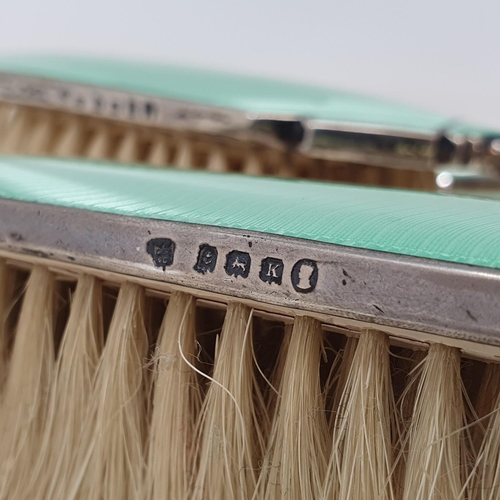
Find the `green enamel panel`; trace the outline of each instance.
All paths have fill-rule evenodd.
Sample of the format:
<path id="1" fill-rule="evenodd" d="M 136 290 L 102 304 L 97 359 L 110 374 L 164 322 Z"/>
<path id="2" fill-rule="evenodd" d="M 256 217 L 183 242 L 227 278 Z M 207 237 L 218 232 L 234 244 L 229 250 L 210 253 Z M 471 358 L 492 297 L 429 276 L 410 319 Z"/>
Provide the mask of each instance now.
<path id="1" fill-rule="evenodd" d="M 171 169 L 162 170 L 84 161 L 12 157 L 0 159 L 0 196 L 4 198 L 131 216 L 254 231 L 353 247 L 500 269 L 500 201 L 495 201 L 415 192 L 367 188 L 303 181 L 274 179 Z"/>
<path id="2" fill-rule="evenodd" d="M 338 122 L 348 122 L 425 133 L 435 133 L 441 131 L 450 121 L 444 116 L 371 97 L 306 85 L 287 83 L 279 81 L 168 65 L 158 65 L 147 63 L 134 63 L 116 60 L 49 56 L 38 57 L 9 57 L 0 59 L 0 71 L 29 75 L 123 90 L 156 96 L 183 100 L 256 113 L 267 113 Z"/>

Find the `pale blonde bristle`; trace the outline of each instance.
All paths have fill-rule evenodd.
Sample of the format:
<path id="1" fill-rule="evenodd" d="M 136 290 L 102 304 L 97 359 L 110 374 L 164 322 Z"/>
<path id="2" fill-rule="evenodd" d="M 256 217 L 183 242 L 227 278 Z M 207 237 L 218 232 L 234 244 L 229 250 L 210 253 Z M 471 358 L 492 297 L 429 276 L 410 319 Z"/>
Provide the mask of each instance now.
<path id="1" fill-rule="evenodd" d="M 266 406 L 271 423 L 274 421 L 280 398 L 280 390 L 284 373 L 293 327 L 293 325 L 287 325 L 284 329 L 284 334 L 279 351 L 277 361 L 272 371 L 270 379 L 270 389 Z"/>
<path id="2" fill-rule="evenodd" d="M 229 303 L 221 334 L 216 345 L 215 363 L 210 385 L 200 413 L 197 435 L 198 466 L 192 496 L 192 500 L 230 500 L 247 499 L 253 496 L 256 484 L 258 463 L 263 454 L 264 438 L 260 425 L 259 418 L 264 412 L 262 398 L 255 394 L 259 390 L 254 374 L 252 336 L 252 311 L 243 304 Z"/>
<path id="3" fill-rule="evenodd" d="M 218 146 L 211 149 L 209 154 L 206 168 L 210 171 L 217 172 L 224 172 L 228 171 L 227 160 L 226 156 L 222 150 Z"/>
<path id="4" fill-rule="evenodd" d="M 93 391 L 89 401 L 83 434 L 79 446 L 76 467 L 71 492 L 66 498 L 120 499 L 129 500 L 140 498 L 145 467 L 145 453 L 147 410 L 144 361 L 147 355 L 148 338 L 143 323 L 143 308 L 144 290 L 136 284 L 125 283 L 120 290 L 102 356 L 97 369 Z"/>
<path id="5" fill-rule="evenodd" d="M 81 145 L 83 133 L 83 125 L 79 120 L 74 118 L 75 119 L 70 119 L 65 123 L 58 141 L 54 148 L 53 155 L 61 157 L 72 157 L 77 156 Z"/>
<path id="6" fill-rule="evenodd" d="M 87 149 L 86 156 L 90 159 L 97 160 L 101 160 L 106 159 L 108 154 L 110 141 L 110 132 L 107 126 L 100 126 L 96 128 L 88 146 L 88 151 Z"/>
<path id="7" fill-rule="evenodd" d="M 54 277 L 46 268 L 37 266 L 31 271 L 19 319 L 5 387 L 0 409 L 0 498 L 28 498 L 24 492 L 31 479 L 35 459 L 39 452 L 42 443 L 43 433 L 46 424 L 49 400 L 48 395 L 54 372 Z"/>
<path id="8" fill-rule="evenodd" d="M 339 388 L 342 392 L 335 416 L 332 451 L 324 491 L 324 498 L 348 500 L 368 500 L 372 499 L 389 500 L 394 498 L 393 488 L 390 476 L 393 464 L 392 453 L 391 430 L 395 407 L 392 390 L 389 361 L 389 349 L 388 338 L 384 333 L 373 330 L 362 331 L 351 362 L 348 356 L 349 372 L 343 386 Z"/>
<path id="9" fill-rule="evenodd" d="M 7 330 L 7 317 L 9 304 L 8 303 L 9 299 L 8 286 L 7 266 L 5 260 L 0 259 L 0 397 L 2 392 L 7 375 L 9 336 Z"/>
<path id="10" fill-rule="evenodd" d="M 5 145 L 5 139 L 9 129 L 12 106 L 6 103 L 0 103 L 0 152 L 3 152 Z"/>
<path id="11" fill-rule="evenodd" d="M 93 277 L 83 275 L 78 281 L 74 297 L 71 303 L 71 310 L 62 340 L 50 394 L 50 409 L 44 431 L 43 445 L 34 468 L 29 497 L 42 500 L 48 498 L 58 499 L 69 498 L 72 488 L 71 479 L 75 474 L 75 452 L 80 446 L 86 416 L 93 389 L 95 373 L 102 350 L 103 340 L 102 309 L 102 292 L 100 283 Z"/>
<path id="12" fill-rule="evenodd" d="M 9 341 L 6 330 L 7 316 L 7 310 L 8 306 L 7 301 L 7 296 L 8 292 L 7 287 L 7 265 L 4 259 L 0 259 L 0 395 L 2 391 L 4 382 L 7 376 L 8 353 Z"/>
<path id="13" fill-rule="evenodd" d="M 167 142 L 162 136 L 156 136 L 152 142 L 150 153 L 147 161 L 151 166 L 159 167 L 167 165 L 169 161 L 169 154 Z"/>
<path id="14" fill-rule="evenodd" d="M 496 385 L 497 393 L 497 397 L 491 402 L 491 410 L 488 414 L 489 418 L 487 428 L 480 448 L 475 466 L 472 471 L 468 483 L 468 500 L 498 500 L 500 497 L 500 394 Z"/>
<path id="15" fill-rule="evenodd" d="M 193 165 L 193 148 L 191 142 L 187 139 L 180 139 L 178 143 L 177 151 L 173 159 L 173 164 L 180 169 L 191 169 Z"/>
<path id="16" fill-rule="evenodd" d="M 500 364 L 494 363 L 488 363 L 486 367 L 482 378 L 479 392 L 475 406 L 476 411 L 479 421 L 478 425 L 474 426 L 473 432 L 473 436 L 475 447 L 478 451 L 481 446 L 491 415 L 500 394 Z"/>
<path id="17" fill-rule="evenodd" d="M 273 500 L 283 498 L 321 498 L 321 492 L 327 466 L 329 434 L 322 395 L 319 370 L 323 339 L 323 334 L 320 323 L 313 318 L 297 316 L 289 342 L 279 390 L 280 395 L 273 421 L 268 445 L 263 462 L 256 498 L 267 500 Z"/>
<path id="18" fill-rule="evenodd" d="M 408 454 L 409 442 L 408 433 L 411 425 L 417 392 L 422 371 L 420 367 L 428 352 L 421 350 L 417 350 L 410 353 L 406 352 L 409 356 L 403 360 L 405 366 L 403 371 L 405 387 L 401 394 L 397 404 L 396 416 L 397 432 L 393 437 L 395 462 L 395 466 L 393 476 L 393 482 L 396 498 L 401 499 L 404 491 L 405 471 Z"/>
<path id="19" fill-rule="evenodd" d="M 139 139 L 138 132 L 132 129 L 126 132 L 123 138 L 119 147 L 116 155 L 116 159 L 121 162 L 128 163 L 132 163 L 137 160 L 138 152 L 138 145 Z"/>
<path id="20" fill-rule="evenodd" d="M 196 349 L 194 324 L 195 316 L 195 299 L 190 295 L 176 291 L 170 298 L 167 310 L 161 326 L 157 345 L 151 364 L 154 392 L 152 403 L 152 413 L 145 493 L 144 497 L 153 500 L 168 498 L 183 500 L 191 498 L 191 490 L 195 464 L 195 449 L 194 436 L 195 424 L 201 402 L 201 396 L 196 372 L 183 360 L 185 356 L 192 364 L 196 364 Z"/>
<path id="21" fill-rule="evenodd" d="M 260 175 L 262 172 L 262 166 L 256 154 L 250 152 L 245 158 L 243 165 L 243 173 L 250 175 Z"/>
<path id="22" fill-rule="evenodd" d="M 405 471 L 404 500 L 445 500 L 461 498 L 465 479 L 463 465 L 461 466 L 461 430 L 465 424 L 460 373 L 460 353 L 458 349 L 439 344 L 433 344 L 421 365 L 421 374 L 416 373 L 419 378 L 411 424 L 408 431 L 409 448 Z"/>
<path id="23" fill-rule="evenodd" d="M 29 122 L 28 111 L 22 107 L 16 106 L 12 108 L 12 109 L 8 118 L 7 126 L 2 139 L 1 150 L 4 154 L 15 154 L 21 152 L 24 144 L 28 137 L 26 133 L 28 128 Z"/>
<path id="24" fill-rule="evenodd" d="M 339 414 L 339 410 L 345 387 L 351 371 L 359 339 L 358 337 L 350 337 L 346 339 L 345 347 L 341 353 L 341 362 L 335 389 L 331 414 L 330 417 L 330 428 L 332 431 L 336 424 L 337 416 Z"/>
<path id="25" fill-rule="evenodd" d="M 55 131 L 55 120 L 50 113 L 38 113 L 35 119 L 31 135 L 26 137 L 26 144 L 23 153 L 30 155 L 34 155 L 41 156 L 49 154 L 52 141 Z"/>

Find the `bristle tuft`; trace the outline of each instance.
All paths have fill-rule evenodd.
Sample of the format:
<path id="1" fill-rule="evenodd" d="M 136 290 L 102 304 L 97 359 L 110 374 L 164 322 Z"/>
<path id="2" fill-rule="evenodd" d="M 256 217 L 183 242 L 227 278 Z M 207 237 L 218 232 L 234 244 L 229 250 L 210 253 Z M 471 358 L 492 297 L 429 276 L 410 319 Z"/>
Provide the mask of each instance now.
<path id="1" fill-rule="evenodd" d="M 78 281 L 75 294 L 71 304 L 71 311 L 61 344 L 50 396 L 50 410 L 44 434 L 43 445 L 36 466 L 33 471 L 36 482 L 30 497 L 34 499 L 55 498 L 70 498 L 71 480 L 75 473 L 74 456 L 80 445 L 86 414 L 93 390 L 95 373 L 102 350 L 103 340 L 102 311 L 102 292 L 100 284 L 93 276 L 82 276 Z"/>
<path id="2" fill-rule="evenodd" d="M 95 131 L 88 146 L 88 150 L 86 153 L 86 155 L 89 159 L 98 160 L 106 159 L 108 154 L 109 149 L 110 137 L 110 132 L 106 126 L 98 126 Z"/>
<path id="3" fill-rule="evenodd" d="M 147 475 L 146 480 L 145 497 L 155 500 L 160 500 L 164 498 L 187 499 L 191 498 L 191 487 L 195 462 L 193 437 L 196 419 L 200 405 L 200 395 L 196 372 L 185 362 L 184 357 L 192 364 L 196 363 L 196 349 L 194 323 L 195 319 L 195 301 L 193 296 L 176 291 L 170 298 L 167 310 L 161 326 L 157 345 L 150 364 L 153 375 L 154 396 L 153 400 Z"/>
<path id="4" fill-rule="evenodd" d="M 328 428 L 322 395 L 319 370 L 323 338 L 320 322 L 312 318 L 299 316 L 296 320 L 289 340 L 286 345 L 287 349 L 279 390 L 280 395 L 273 421 L 268 447 L 264 458 L 262 471 L 259 480 L 257 499 L 273 500 L 280 498 L 320 498 L 327 466 L 328 440 Z"/>
<path id="5" fill-rule="evenodd" d="M 78 468 L 72 494 L 67 498 L 96 498 L 107 500 L 119 498 L 126 500 L 139 498 L 143 486 L 142 481 L 145 470 L 145 427 L 147 419 L 146 388 L 144 369 L 144 361 L 147 355 L 147 337 L 143 322 L 143 309 L 144 291 L 138 285 L 125 283 L 120 290 L 103 353 L 97 370 L 94 388 L 89 404 L 89 410 L 80 444 Z M 81 484 L 77 483 L 81 477 Z"/>
<path id="6" fill-rule="evenodd" d="M 139 139 L 138 134 L 136 130 L 130 130 L 124 136 L 117 152 L 116 159 L 121 162 L 128 163 L 132 163 L 137 160 L 138 150 L 137 152 Z"/>
<path id="7" fill-rule="evenodd" d="M 54 277 L 46 268 L 37 266 L 33 270 L 28 282 L 17 329 L 5 388 L 0 409 L 0 498 L 29 498 L 24 491 L 30 483 L 35 459 L 41 449 L 43 433 L 47 418 L 49 399 L 48 394 L 54 371 Z"/>
<path id="8" fill-rule="evenodd" d="M 58 141 L 54 148 L 53 155 L 61 157 L 74 157 L 78 155 L 80 145 L 82 141 L 83 131 L 82 123 L 77 119 L 69 119 L 65 124 Z"/>
<path id="9" fill-rule="evenodd" d="M 469 500 L 498 500 L 500 497 L 500 394 L 499 392 L 492 405 L 488 426 L 485 433 L 475 466 L 468 481 Z"/>
<path id="10" fill-rule="evenodd" d="M 211 383 L 201 410 L 198 425 L 198 467 L 192 498 L 202 500 L 234 500 L 251 498 L 254 493 L 257 477 L 257 464 L 263 453 L 264 441 L 258 419 L 265 409 L 257 407 L 258 402 L 263 400 L 255 394 L 259 390 L 254 374 L 252 336 L 252 310 L 241 304 L 229 303 L 221 334 L 218 340 Z"/>
<path id="11" fill-rule="evenodd" d="M 334 410 L 335 414 L 332 452 L 324 492 L 324 498 L 348 500 L 378 499 L 389 500 L 394 498 L 391 480 L 392 464 L 391 422 L 394 417 L 395 404 L 393 399 L 390 370 L 388 337 L 383 333 L 373 330 L 362 331 L 352 358 L 348 354 L 345 359 L 348 365 L 348 374 L 344 380 L 340 379 L 338 391 L 342 391 L 338 405 Z M 351 353 L 354 341 L 349 339 L 347 353 Z"/>
<path id="12" fill-rule="evenodd" d="M 0 395 L 1 395 L 7 375 L 8 357 L 8 348 L 9 340 L 7 330 L 8 298 L 8 291 L 7 287 L 8 283 L 6 260 L 0 259 Z"/>
<path id="13" fill-rule="evenodd" d="M 186 139 L 180 139 L 178 145 L 177 152 L 173 160 L 173 164 L 180 169 L 191 169 L 193 165 L 193 150 L 192 145 L 190 141 Z"/>
<path id="14" fill-rule="evenodd" d="M 438 500 L 459 499 L 462 492 L 464 479 L 461 464 L 461 430 L 465 424 L 460 373 L 460 353 L 458 349 L 438 344 L 433 344 L 421 366 L 421 374 L 416 370 L 415 376 L 419 377 L 411 425 L 408 432 L 409 440 L 409 449 L 405 475 L 404 500 Z"/>

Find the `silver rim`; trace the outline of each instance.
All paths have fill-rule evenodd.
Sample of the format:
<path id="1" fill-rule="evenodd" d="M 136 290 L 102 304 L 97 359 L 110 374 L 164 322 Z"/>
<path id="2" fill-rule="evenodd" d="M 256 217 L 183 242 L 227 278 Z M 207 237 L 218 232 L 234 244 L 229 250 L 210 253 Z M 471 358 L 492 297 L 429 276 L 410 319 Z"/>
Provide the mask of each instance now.
<path id="1" fill-rule="evenodd" d="M 0 200 L 0 249 L 30 256 L 36 256 L 141 278 L 174 284 L 274 305 L 446 336 L 453 338 L 500 346 L 500 270 L 482 268 L 344 247 L 284 237 L 221 228 L 130 217 L 7 200 Z"/>

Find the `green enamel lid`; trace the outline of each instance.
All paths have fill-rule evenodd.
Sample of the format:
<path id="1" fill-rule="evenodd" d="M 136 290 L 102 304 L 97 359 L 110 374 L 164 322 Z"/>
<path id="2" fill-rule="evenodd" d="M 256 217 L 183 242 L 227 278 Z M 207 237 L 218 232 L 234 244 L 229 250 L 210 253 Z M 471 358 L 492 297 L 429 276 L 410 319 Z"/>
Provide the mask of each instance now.
<path id="1" fill-rule="evenodd" d="M 160 170 L 86 161 L 9 157 L 0 159 L 0 197 L 11 199 L 115 214 L 260 232 L 352 247 L 500 269 L 500 202 L 416 192 L 367 188 L 303 181 L 274 179 L 171 169 Z"/>
<path id="2" fill-rule="evenodd" d="M 254 113 L 280 115 L 337 122 L 359 124 L 429 134 L 435 134 L 451 123 L 445 116 L 367 96 L 317 87 L 272 80 L 176 66 L 87 58 L 46 56 L 27 57 L 9 57 L 0 59 L 0 71 L 123 90 L 160 97 L 182 100 Z"/>

